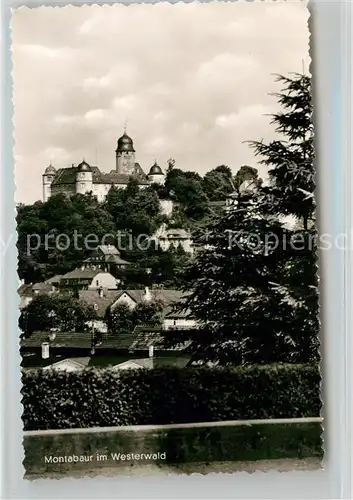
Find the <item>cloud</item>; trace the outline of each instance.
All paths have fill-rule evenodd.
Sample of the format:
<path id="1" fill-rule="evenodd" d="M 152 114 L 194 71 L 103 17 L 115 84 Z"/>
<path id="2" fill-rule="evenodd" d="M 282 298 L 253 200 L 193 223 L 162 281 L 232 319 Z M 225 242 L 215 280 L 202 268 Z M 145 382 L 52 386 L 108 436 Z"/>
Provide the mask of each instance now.
<path id="1" fill-rule="evenodd" d="M 24 53 L 24 55 L 31 57 L 42 59 L 63 59 L 74 56 L 74 51 L 72 48 L 66 47 L 51 48 L 44 45 L 36 44 L 19 44 L 14 46 L 14 50 Z"/>
<path id="2" fill-rule="evenodd" d="M 235 171 L 243 164 L 258 166 L 258 160 L 244 141 L 262 139 L 271 140 L 276 136 L 267 115 L 278 111 L 276 100 L 269 94 L 281 90 L 274 80 L 274 73 L 286 74 L 301 70 L 303 58 L 308 69 L 308 12 L 302 3 L 235 2 L 171 4 L 165 2 L 153 5 L 146 4 L 68 7 L 63 8 L 18 9 L 14 11 L 12 26 L 13 38 L 15 126 L 15 155 L 21 159 L 16 167 L 17 198 L 22 201 L 31 202 L 41 197 L 41 176 L 51 157 L 57 168 L 80 162 L 83 156 L 94 163 L 97 157 L 102 170 L 109 171 L 115 167 L 115 150 L 117 138 L 123 133 L 124 123 L 128 119 L 128 133 L 133 137 L 137 160 L 145 170 L 157 159 L 163 168 L 170 157 L 174 157 L 179 168 L 195 170 L 202 174 L 220 164 L 227 164 Z"/>
<path id="3" fill-rule="evenodd" d="M 232 127 L 238 127 L 244 124 L 250 125 L 251 123 L 259 120 L 259 118 L 264 117 L 271 114 L 271 109 L 260 104 L 258 105 L 253 105 L 246 107 L 242 109 L 237 113 L 232 113 L 227 115 L 223 115 L 217 116 L 215 121 L 216 125 L 223 128 Z"/>

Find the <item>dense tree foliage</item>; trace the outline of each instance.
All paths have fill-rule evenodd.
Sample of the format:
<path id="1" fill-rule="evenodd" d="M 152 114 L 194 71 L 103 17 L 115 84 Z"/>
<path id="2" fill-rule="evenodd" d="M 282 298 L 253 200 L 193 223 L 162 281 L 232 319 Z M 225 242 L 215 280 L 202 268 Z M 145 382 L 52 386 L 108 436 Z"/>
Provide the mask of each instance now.
<path id="1" fill-rule="evenodd" d="M 318 358 L 318 306 L 316 266 L 315 231 L 312 225 L 308 230 L 308 220 L 312 220 L 314 211 L 313 184 L 314 169 L 313 162 L 310 87 L 308 77 L 296 75 L 291 79 L 280 77 L 284 89 L 277 96 L 284 111 L 273 116 L 273 122 L 286 138 L 266 145 L 262 142 L 252 143 L 257 153 L 263 156 L 262 163 L 271 166 L 269 186 L 262 187 L 260 182 L 252 192 L 241 193 L 230 210 L 215 217 L 207 235 L 208 246 L 202 249 L 193 263 L 188 267 L 184 277 L 184 288 L 192 292 L 187 304 L 192 313 L 205 326 L 205 334 L 194 341 L 192 347 L 195 356 L 205 360 L 210 359 L 224 363 L 228 361 L 265 363 L 275 361 L 306 362 Z M 294 229 L 289 229 L 282 219 L 282 215 L 292 215 L 300 224 Z"/>
<path id="2" fill-rule="evenodd" d="M 220 200 L 225 199 L 228 195 L 234 191 L 234 185 L 232 181 L 232 172 L 230 168 L 224 165 L 221 165 L 210 171 L 206 173 L 203 179 L 202 183 L 203 189 L 205 193 L 209 200 Z"/>
<path id="3" fill-rule="evenodd" d="M 139 189 L 137 179 L 131 178 L 126 188 L 118 188 L 112 187 L 109 192 L 105 202 L 104 207 L 111 216 L 115 224 L 116 230 L 125 231 L 130 231 L 134 237 L 142 234 L 151 235 L 158 227 L 161 221 L 159 199 L 155 191 L 151 186 L 144 189 Z"/>
<path id="4" fill-rule="evenodd" d="M 134 325 L 132 316 L 132 312 L 127 304 L 122 303 L 117 305 L 112 311 L 108 311 L 107 316 L 107 323 L 109 331 L 115 334 L 124 333 L 132 331 Z"/>
<path id="5" fill-rule="evenodd" d="M 272 116 L 272 123 L 281 138 L 266 144 L 262 141 L 250 142 L 256 154 L 261 157 L 260 162 L 267 167 L 271 182 L 269 187 L 265 191 L 267 198 L 267 203 L 263 210 L 273 214 L 292 215 L 300 219 L 306 230 L 310 225 L 310 220 L 314 217 L 315 205 L 313 193 L 315 188 L 315 176 L 313 160 L 314 154 L 313 143 L 314 133 L 312 119 L 311 81 L 309 76 L 302 75 L 295 75 L 291 78 L 278 76 L 277 81 L 283 85 L 284 91 L 274 94 L 282 107 L 282 111 Z"/>
<path id="6" fill-rule="evenodd" d="M 19 318 L 19 326 L 23 333 L 27 336 L 36 331 L 59 331 L 63 332 L 82 331 L 88 330 L 88 322 L 96 317 L 95 311 L 90 307 L 80 302 L 71 295 L 43 295 L 36 296 L 22 311 Z"/>
<path id="7" fill-rule="evenodd" d="M 110 333 L 111 332 L 118 335 L 122 333 L 131 332 L 135 326 L 142 324 L 147 324 L 156 326 L 161 324 L 161 316 L 163 309 L 163 304 L 159 301 L 155 301 L 151 302 L 144 302 L 137 304 L 135 308 L 131 309 L 126 303 L 119 304 L 112 310 L 107 312 L 107 322 Z"/>
<path id="8" fill-rule="evenodd" d="M 76 195 L 70 197 L 63 194 L 59 194 L 50 198 L 46 203 L 38 202 L 32 205 L 19 205 L 17 215 L 17 219 L 19 262 L 18 269 L 20 278 L 29 283 L 41 281 L 56 274 L 63 274 L 73 269 L 85 259 L 91 255 L 92 251 L 105 234 L 113 233 L 114 225 L 112 217 L 92 195 Z"/>
<path id="9" fill-rule="evenodd" d="M 116 270 L 111 266 L 113 274 L 126 279 L 126 284 L 175 283 L 176 270 L 188 260 L 181 250 L 164 252 L 150 247 L 147 240 L 165 221 L 169 227 L 183 228 L 189 231 L 205 223 L 211 215 L 208 192 L 213 201 L 217 199 L 223 200 L 236 184 L 237 174 L 232 185 L 230 168 L 223 166 L 216 167 L 203 178 L 195 172 L 183 171 L 175 167 L 175 162 L 170 159 L 165 186 L 154 185 L 140 190 L 135 178 L 131 178 L 126 189 L 111 188 L 104 203 L 99 203 L 92 194 L 68 196 L 64 194 L 55 195 L 46 202 L 37 202 L 32 205 L 19 205 L 17 211 L 19 263 L 18 268 L 20 277 L 27 283 L 42 281 L 56 274 L 63 274 L 81 265 L 84 260 L 91 255 L 93 249 L 104 240 L 104 244 L 114 243 L 121 252 L 123 258 L 132 264 L 126 272 Z M 161 213 L 159 200 L 167 197 L 174 202 L 173 214 L 169 219 Z M 218 190 L 213 189 L 219 180 L 220 185 Z"/>

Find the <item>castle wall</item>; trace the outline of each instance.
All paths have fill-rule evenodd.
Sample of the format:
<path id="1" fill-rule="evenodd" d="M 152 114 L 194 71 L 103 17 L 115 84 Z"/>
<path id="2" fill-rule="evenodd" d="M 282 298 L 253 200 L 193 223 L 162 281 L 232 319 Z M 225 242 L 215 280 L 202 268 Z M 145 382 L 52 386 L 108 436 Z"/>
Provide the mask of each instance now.
<path id="1" fill-rule="evenodd" d="M 116 158 L 116 169 L 118 173 L 123 174 L 131 175 L 134 173 L 135 169 L 135 156 L 134 152 L 130 151 L 121 151 L 123 152 L 118 152 Z"/>
<path id="2" fill-rule="evenodd" d="M 60 193 L 69 194 L 69 195 L 77 193 L 76 192 L 76 185 L 74 182 L 73 184 L 57 185 L 52 185 L 51 188 L 51 195 L 53 196 Z"/>
<path id="3" fill-rule="evenodd" d="M 168 216 L 168 217 L 172 215 L 173 209 L 173 201 L 171 200 L 160 200 L 160 205 L 161 213 L 164 215 Z"/>

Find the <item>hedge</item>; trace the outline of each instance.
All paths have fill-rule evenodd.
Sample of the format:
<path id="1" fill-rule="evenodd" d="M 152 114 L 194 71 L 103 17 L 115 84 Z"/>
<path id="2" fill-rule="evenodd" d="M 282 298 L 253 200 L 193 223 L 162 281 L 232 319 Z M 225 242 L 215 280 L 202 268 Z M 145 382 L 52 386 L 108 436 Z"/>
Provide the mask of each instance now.
<path id="1" fill-rule="evenodd" d="M 74 470 L 98 470 L 105 467 L 112 468 L 131 466 L 140 467 L 151 462 L 170 471 L 172 467 L 181 468 L 186 464 L 221 462 L 265 460 L 290 458 L 299 459 L 310 457 L 322 458 L 321 427 L 319 423 L 303 423 L 301 424 L 285 424 L 223 427 L 209 428 L 189 428 L 166 430 L 157 430 L 95 432 L 79 433 L 73 430 L 71 434 L 59 435 L 31 435 L 23 437 L 25 453 L 24 466 L 27 474 L 44 474 L 54 472 L 63 473 Z M 57 462 L 54 457 L 69 457 L 78 456 L 93 457 L 89 462 Z M 135 453 L 160 454 L 158 459 L 133 460 L 127 455 L 131 452 Z M 126 460 L 114 460 L 113 454 L 119 453 L 126 454 Z"/>
<path id="2" fill-rule="evenodd" d="M 228 420 L 308 417 L 320 415 L 320 375 L 317 366 L 299 365 L 270 365 L 266 366 L 245 366 L 234 369 L 176 368 L 167 367 L 150 370 L 129 370 L 122 372 L 107 370 L 88 369 L 78 372 L 61 372 L 36 370 L 23 373 L 23 418 L 25 430 L 32 430 L 134 425 L 221 421 Z"/>

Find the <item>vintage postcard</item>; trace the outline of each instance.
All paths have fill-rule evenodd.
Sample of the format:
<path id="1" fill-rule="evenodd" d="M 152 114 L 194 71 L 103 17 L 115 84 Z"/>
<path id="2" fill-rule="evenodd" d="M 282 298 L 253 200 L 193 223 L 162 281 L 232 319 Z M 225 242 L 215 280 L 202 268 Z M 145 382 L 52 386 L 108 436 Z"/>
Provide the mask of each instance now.
<path id="1" fill-rule="evenodd" d="M 315 216 L 315 187 L 308 12 L 304 2 L 215 2 L 211 3 L 47 7 L 14 9 L 12 20 L 13 85 L 19 288 L 19 324 L 26 479 L 49 478 L 180 474 L 247 471 L 320 469 L 323 451 L 321 421 L 317 239 Z"/>

